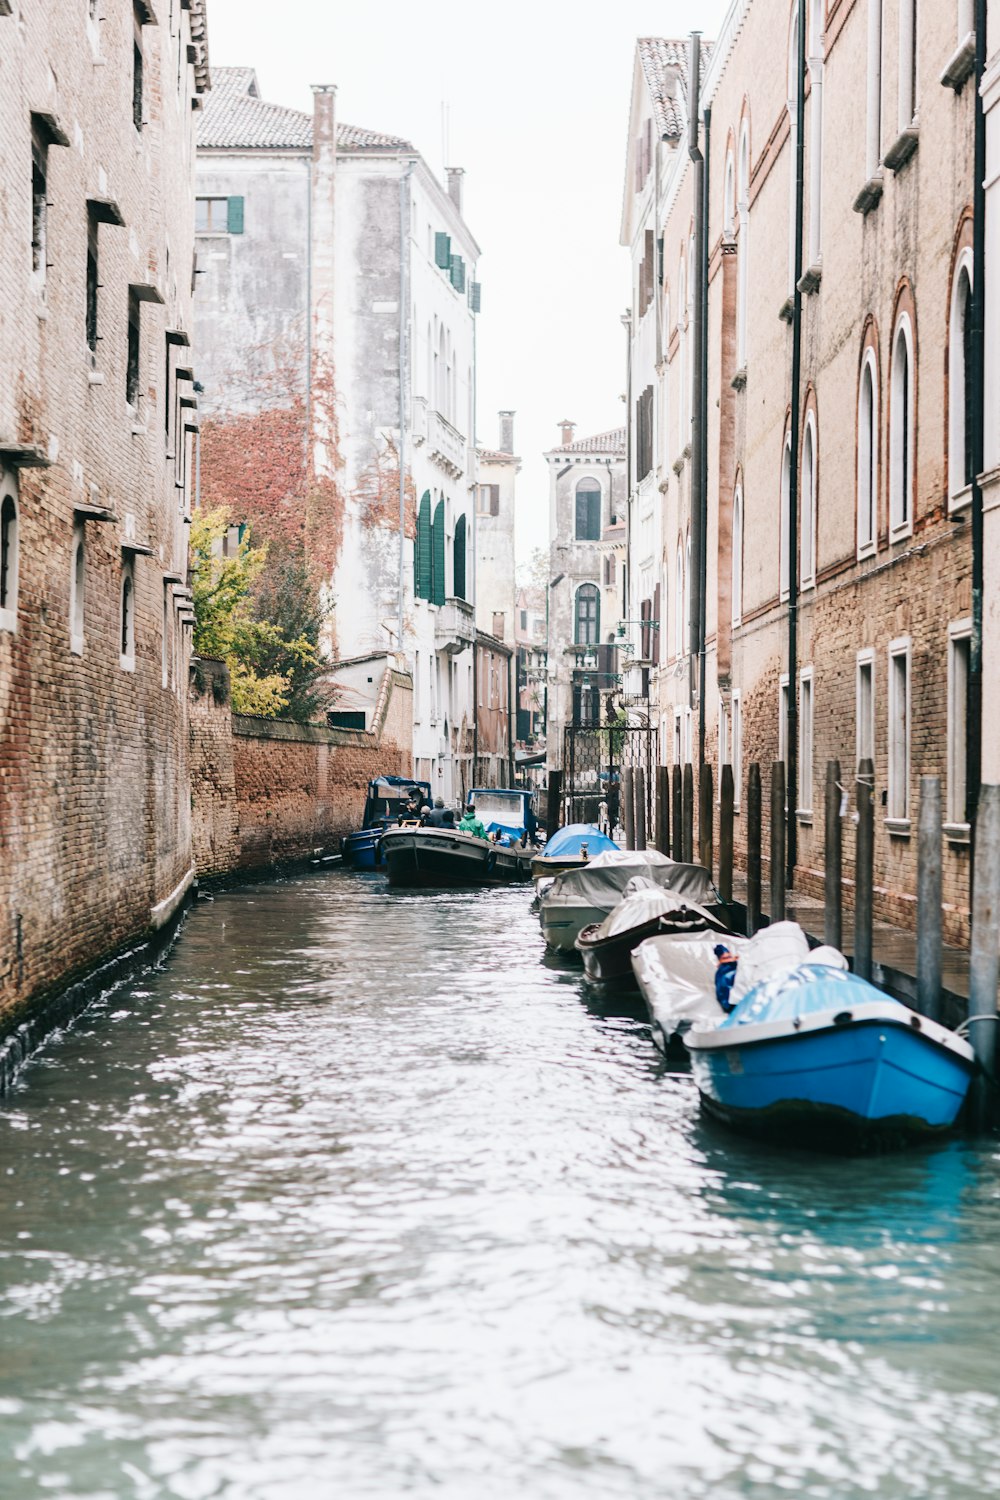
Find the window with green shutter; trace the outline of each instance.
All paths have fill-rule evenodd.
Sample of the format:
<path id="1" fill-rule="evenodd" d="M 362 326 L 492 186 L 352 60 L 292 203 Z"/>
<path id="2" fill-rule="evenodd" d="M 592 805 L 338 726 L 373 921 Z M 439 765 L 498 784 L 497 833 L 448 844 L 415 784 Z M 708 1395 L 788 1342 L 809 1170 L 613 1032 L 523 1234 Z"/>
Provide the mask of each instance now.
<path id="1" fill-rule="evenodd" d="M 443 498 L 438 503 L 434 513 L 431 538 L 430 601 L 437 605 L 444 605 L 446 596 L 445 550 L 445 510 Z"/>
<path id="2" fill-rule="evenodd" d="M 466 599 L 466 519 L 464 514 L 458 518 L 456 523 L 453 547 L 453 564 L 454 596 L 461 599 Z"/>
<path id="3" fill-rule="evenodd" d="M 416 597 L 431 600 L 431 562 L 432 556 L 431 533 L 431 498 L 429 489 L 422 494 L 417 519 L 417 531 L 414 549 L 414 592 Z"/>
<path id="4" fill-rule="evenodd" d="M 228 201 L 227 227 L 229 234 L 242 234 L 244 230 L 244 198 L 240 196 L 229 196 Z"/>
<path id="5" fill-rule="evenodd" d="M 440 268 L 446 271 L 450 271 L 451 261 L 450 237 L 446 232 L 435 232 L 435 264 Z"/>
<path id="6" fill-rule="evenodd" d="M 452 255 L 450 263 L 450 277 L 453 287 L 460 293 L 465 293 L 465 265 L 464 258 L 459 255 Z"/>

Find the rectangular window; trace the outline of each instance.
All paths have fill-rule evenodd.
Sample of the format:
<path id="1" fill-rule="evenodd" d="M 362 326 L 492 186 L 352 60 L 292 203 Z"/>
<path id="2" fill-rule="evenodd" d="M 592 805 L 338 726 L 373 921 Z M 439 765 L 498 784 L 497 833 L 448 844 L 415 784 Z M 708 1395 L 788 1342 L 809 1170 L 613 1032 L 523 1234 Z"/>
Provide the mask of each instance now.
<path id="1" fill-rule="evenodd" d="M 98 255 L 98 220 L 91 211 L 88 218 L 85 315 L 86 341 L 92 355 L 96 355 L 99 338 L 98 321 L 99 262 Z"/>
<path id="2" fill-rule="evenodd" d="M 32 128 L 32 270 L 44 278 L 46 267 L 47 201 L 47 145 L 37 128 Z"/>
<path id="3" fill-rule="evenodd" d="M 520 628 L 523 632 L 527 630 L 528 619 L 526 610 L 521 610 L 519 615 L 520 621 Z"/>
<path id="4" fill-rule="evenodd" d="M 859 652 L 857 658 L 856 697 L 856 762 L 859 768 L 863 759 L 870 759 L 874 765 L 875 742 L 874 729 L 875 718 L 874 651 L 868 648 Z"/>
<path id="5" fill-rule="evenodd" d="M 133 62 L 133 90 L 132 105 L 133 123 L 136 130 L 141 132 L 143 127 L 144 101 L 142 32 L 142 20 L 137 8 L 134 19 Z"/>
<path id="6" fill-rule="evenodd" d="M 814 731 L 813 708 L 813 669 L 802 670 L 800 674 L 799 746 L 799 813 L 811 815 L 813 810 L 814 782 Z"/>
<path id="7" fill-rule="evenodd" d="M 195 233 L 219 234 L 228 233 L 229 213 L 229 205 L 230 201 L 228 197 L 197 197 L 195 201 Z"/>
<path id="8" fill-rule="evenodd" d="M 967 830 L 966 802 L 967 796 L 966 760 L 968 731 L 968 702 L 971 640 L 971 621 L 964 620 L 949 627 L 947 751 L 947 786 L 946 823 L 956 830 Z"/>
<path id="9" fill-rule="evenodd" d="M 739 812 L 741 804 L 742 769 L 742 728 L 741 695 L 739 689 L 732 692 L 731 705 L 731 724 L 730 728 L 731 746 L 731 760 L 733 768 L 734 794 L 734 811 Z"/>
<path id="10" fill-rule="evenodd" d="M 910 749 L 910 643 L 908 638 L 891 643 L 889 650 L 888 753 L 887 819 L 891 832 L 893 824 L 901 825 L 895 831 L 908 833 L 910 812 L 909 795 Z"/>
<path id="11" fill-rule="evenodd" d="M 729 719 L 727 708 L 725 703 L 720 697 L 719 702 L 718 758 L 718 773 L 717 800 L 721 801 L 722 773 L 723 767 L 730 762 Z"/>
<path id="12" fill-rule="evenodd" d="M 787 765 L 789 706 L 789 679 L 787 674 L 782 674 L 779 679 L 778 730 L 778 750 L 777 759 Z"/>
<path id="13" fill-rule="evenodd" d="M 141 358 L 140 327 L 141 305 L 134 291 L 130 289 L 128 307 L 127 357 L 126 376 L 126 402 L 136 409 L 139 403 L 141 376 Z"/>
<path id="14" fill-rule="evenodd" d="M 478 486 L 478 500 L 477 513 L 484 516 L 499 516 L 500 505 L 499 484 L 486 484 Z"/>

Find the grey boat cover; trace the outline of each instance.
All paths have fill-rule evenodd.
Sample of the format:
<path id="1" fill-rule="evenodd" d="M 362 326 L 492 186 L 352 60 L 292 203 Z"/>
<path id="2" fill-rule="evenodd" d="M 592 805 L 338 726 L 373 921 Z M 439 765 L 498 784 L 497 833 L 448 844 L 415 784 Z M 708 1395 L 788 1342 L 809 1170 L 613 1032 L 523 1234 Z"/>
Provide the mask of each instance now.
<path id="1" fill-rule="evenodd" d="M 559 875 L 541 898 L 542 906 L 594 907 L 610 912 L 617 903 L 632 877 L 642 875 L 658 887 L 695 902 L 703 902 L 713 894 L 710 871 L 699 865 L 674 862 L 654 848 L 642 851 L 607 851 L 592 859 L 588 865 Z"/>
<path id="2" fill-rule="evenodd" d="M 631 956 L 633 970 L 656 1030 L 661 1030 L 665 1045 L 682 1027 L 695 1023 L 708 1028 L 722 1021 L 724 1013 L 716 997 L 715 980 L 717 961 L 714 950 L 721 942 L 741 959 L 750 940 L 729 934 L 723 938 L 717 930 L 697 933 L 667 934 L 648 938 L 634 949 Z"/>
<path id="3" fill-rule="evenodd" d="M 631 929 L 642 926 L 662 916 L 684 910 L 701 919 L 716 932 L 716 942 L 721 925 L 705 908 L 673 891 L 657 886 L 646 877 L 638 876 L 629 881 L 624 897 L 591 935 L 591 940 L 596 941 L 625 934 Z"/>

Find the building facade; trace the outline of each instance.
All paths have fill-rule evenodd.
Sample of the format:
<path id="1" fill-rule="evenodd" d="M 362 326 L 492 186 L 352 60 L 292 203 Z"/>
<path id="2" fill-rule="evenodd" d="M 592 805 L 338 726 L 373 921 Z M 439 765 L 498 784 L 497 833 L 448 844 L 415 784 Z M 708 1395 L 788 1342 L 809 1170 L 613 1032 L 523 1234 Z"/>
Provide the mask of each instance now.
<path id="1" fill-rule="evenodd" d="M 516 480 L 521 461 L 514 454 L 514 411 L 500 411 L 499 416 L 499 447 L 495 449 L 480 447 L 478 451 L 479 468 L 476 510 L 476 627 L 510 643 L 514 640 Z"/>
<path id="2" fill-rule="evenodd" d="M 475 673 L 476 711 L 472 784 L 478 787 L 505 788 L 513 785 L 513 723 L 511 713 L 513 665 L 513 650 L 511 645 L 485 632 L 477 631 Z"/>
<path id="3" fill-rule="evenodd" d="M 228 503 L 270 537 L 304 550 L 309 566 L 327 580 L 328 648 L 351 701 L 364 700 L 365 678 L 380 680 L 387 665 L 406 666 L 414 680 L 413 770 L 449 800 L 468 785 L 473 747 L 473 670 L 474 313 L 479 294 L 474 274 L 479 251 L 461 215 L 462 172 L 452 169 L 446 191 L 408 141 L 337 122 L 333 86 L 314 87 L 312 115 L 266 102 L 251 68 L 214 69 L 214 92 L 198 133 L 198 325 L 206 357 L 202 476 L 205 501 Z"/>
<path id="4" fill-rule="evenodd" d="M 194 389 L 190 354 L 194 194 L 194 122 L 208 86 L 204 0 L 157 15 L 140 0 L 105 0 L 101 7 L 7 0 L 0 8 L 0 258 L 0 722 L 0 1028 L 105 956 L 170 921 L 192 881 L 187 701 L 191 614 L 187 584 L 187 529 L 193 489 Z"/>
<path id="5" fill-rule="evenodd" d="M 544 744 L 547 670 L 546 641 L 546 590 L 532 586 L 519 589 L 515 599 L 514 637 L 516 656 L 516 704 L 515 739 L 518 750 L 524 755 L 532 755 Z"/>
<path id="6" fill-rule="evenodd" d="M 953 939 L 965 935 L 968 898 L 967 739 L 970 620 L 968 336 L 972 264 L 974 87 L 967 87 L 963 5 L 915 6 L 910 0 L 733 1 L 714 48 L 702 48 L 696 152 L 678 151 L 661 184 L 654 239 L 662 241 L 662 278 L 651 303 L 667 326 L 654 443 L 665 487 L 658 674 L 653 709 L 671 727 L 670 759 L 732 764 L 737 791 L 737 846 L 743 838 L 741 796 L 749 763 L 785 762 L 789 799 L 787 830 L 795 885 L 819 893 L 823 867 L 823 786 L 828 761 L 838 760 L 849 793 L 861 760 L 875 762 L 877 916 L 912 926 L 916 883 L 916 818 L 920 775 L 940 774 L 945 804 L 944 928 Z M 699 157 L 708 152 L 705 249 L 697 233 Z M 630 536 L 630 576 L 642 576 L 634 527 Z M 853 825 L 845 821 L 844 869 L 851 869 Z M 801 201 L 795 192 L 798 155 L 803 165 Z M 633 473 L 632 506 L 642 504 Z"/>

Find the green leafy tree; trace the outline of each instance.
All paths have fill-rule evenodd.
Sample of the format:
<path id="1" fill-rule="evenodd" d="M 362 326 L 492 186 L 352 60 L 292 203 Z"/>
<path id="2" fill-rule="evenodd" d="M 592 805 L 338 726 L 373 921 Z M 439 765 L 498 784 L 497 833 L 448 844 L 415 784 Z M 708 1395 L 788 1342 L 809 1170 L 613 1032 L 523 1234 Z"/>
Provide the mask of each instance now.
<path id="1" fill-rule="evenodd" d="M 321 718 L 334 699 L 326 678 L 328 667 L 320 653 L 320 639 L 327 615 L 321 603 L 320 592 L 306 562 L 304 547 L 299 543 L 273 543 L 269 548 L 267 562 L 253 585 L 253 612 L 257 622 L 275 627 L 275 633 L 260 637 L 255 666 L 260 675 L 277 674 L 286 677 L 288 698 L 283 717 L 306 723 Z"/>

